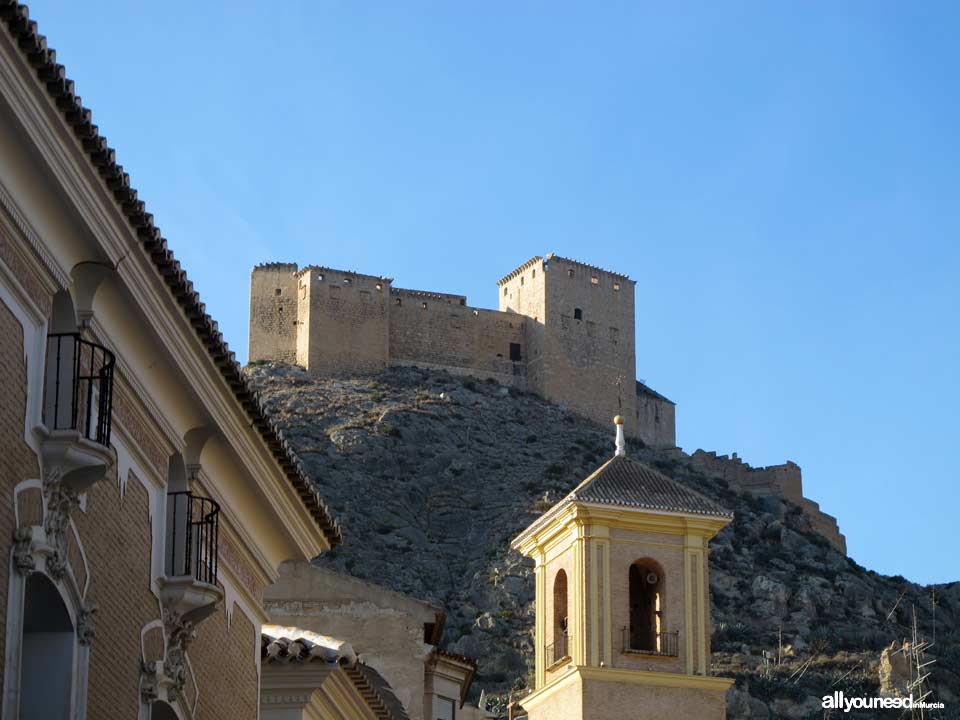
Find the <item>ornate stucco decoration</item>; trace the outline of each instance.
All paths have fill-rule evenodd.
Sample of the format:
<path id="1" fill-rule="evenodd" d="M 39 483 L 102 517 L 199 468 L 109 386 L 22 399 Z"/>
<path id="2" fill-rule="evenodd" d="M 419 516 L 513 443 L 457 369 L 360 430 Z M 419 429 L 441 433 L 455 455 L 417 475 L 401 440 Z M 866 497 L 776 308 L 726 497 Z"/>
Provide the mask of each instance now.
<path id="1" fill-rule="evenodd" d="M 33 553 L 33 527 L 24 527 L 16 528 L 13 532 L 14 547 L 13 552 L 14 564 L 17 571 L 23 575 L 28 575 L 36 569 L 36 562 Z"/>
<path id="2" fill-rule="evenodd" d="M 43 491 L 46 509 L 43 526 L 47 547 L 46 568 L 51 577 L 57 580 L 63 579 L 67 564 L 67 541 L 71 514 L 80 504 L 78 495 L 63 482 L 63 471 L 61 467 L 54 467 L 45 471 L 43 479 Z"/>
<path id="3" fill-rule="evenodd" d="M 44 515 L 41 526 L 18 528 L 14 533 L 14 556 L 17 570 L 24 574 L 35 571 L 38 555 L 45 559 L 46 571 L 52 579 L 59 581 L 64 577 L 68 561 L 68 538 L 71 527 L 71 515 L 80 504 L 80 496 L 105 476 L 113 458 L 113 449 L 88 440 L 76 430 L 61 430 L 51 431 L 39 425 L 35 430 L 41 437 L 42 488 Z"/>
<path id="4" fill-rule="evenodd" d="M 91 600 L 84 601 L 84 603 L 79 614 L 77 622 L 77 634 L 79 643 L 85 646 L 89 646 L 94 638 L 96 633 L 94 622 L 94 616 L 97 611 L 97 603 Z"/>
<path id="5" fill-rule="evenodd" d="M 172 685 L 168 692 L 168 698 L 175 701 L 182 691 L 186 681 L 186 653 L 189 646 L 196 637 L 196 633 L 193 622 L 187 620 L 177 611 L 164 609 L 163 614 L 164 627 L 167 634 L 167 642 L 166 657 L 163 664 L 163 669 L 166 676 L 171 679 Z"/>
<path id="6" fill-rule="evenodd" d="M 160 699 L 174 703 L 180 699 L 186 684 L 189 670 L 186 658 L 188 649 L 197 635 L 194 623 L 175 610 L 164 608 L 162 612 L 162 620 L 166 642 L 164 659 L 144 662 L 142 668 L 140 689 L 142 700 L 147 704 Z"/>

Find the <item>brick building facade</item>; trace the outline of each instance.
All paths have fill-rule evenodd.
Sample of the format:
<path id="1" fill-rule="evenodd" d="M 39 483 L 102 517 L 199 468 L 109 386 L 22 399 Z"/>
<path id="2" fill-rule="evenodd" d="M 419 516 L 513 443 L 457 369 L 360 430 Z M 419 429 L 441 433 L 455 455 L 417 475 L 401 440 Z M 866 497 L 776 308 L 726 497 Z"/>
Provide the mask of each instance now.
<path id="1" fill-rule="evenodd" d="M 311 559 L 339 541 L 339 527 L 243 378 L 240 368 L 124 173 L 23 6 L 0 0 L 0 338 L 0 541 L 8 559 L 0 568 L 0 714 L 6 718 L 256 719 L 259 713 L 264 587 L 273 582 L 283 561 Z"/>

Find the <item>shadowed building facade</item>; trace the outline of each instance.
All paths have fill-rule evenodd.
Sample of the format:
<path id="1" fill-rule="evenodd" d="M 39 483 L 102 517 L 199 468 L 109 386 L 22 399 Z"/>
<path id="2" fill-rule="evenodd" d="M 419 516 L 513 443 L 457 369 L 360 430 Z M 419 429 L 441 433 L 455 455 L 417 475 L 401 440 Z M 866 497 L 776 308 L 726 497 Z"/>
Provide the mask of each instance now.
<path id="1" fill-rule="evenodd" d="M 0 0 L 0 347 L 0 539 L 6 561 L 0 565 L 1 717 L 21 720 L 127 718 L 143 720 L 257 720 L 264 592 L 286 559 L 309 560 L 340 542 L 340 528 L 243 376 L 220 332 L 91 118 L 24 5 Z"/>
<path id="2" fill-rule="evenodd" d="M 710 644 L 708 541 L 731 520 L 733 515 L 709 499 L 625 455 L 622 418 L 617 417 L 617 453 L 516 538 L 512 547 L 536 562 L 535 691 L 520 701 L 532 720 L 617 720 L 621 718 L 695 717 L 699 720 L 722 720 L 725 716 L 725 693 L 732 681 L 709 676 Z"/>

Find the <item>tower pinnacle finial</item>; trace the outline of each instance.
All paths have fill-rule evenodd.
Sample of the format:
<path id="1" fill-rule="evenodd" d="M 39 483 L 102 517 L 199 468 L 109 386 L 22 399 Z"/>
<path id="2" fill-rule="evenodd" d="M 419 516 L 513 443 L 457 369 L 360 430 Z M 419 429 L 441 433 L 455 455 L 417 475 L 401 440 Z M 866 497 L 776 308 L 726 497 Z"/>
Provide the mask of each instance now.
<path id="1" fill-rule="evenodd" d="M 622 416 L 618 415 L 614 417 L 614 422 L 616 429 L 616 449 L 615 456 L 625 456 L 625 440 L 623 427 L 624 423 Z"/>

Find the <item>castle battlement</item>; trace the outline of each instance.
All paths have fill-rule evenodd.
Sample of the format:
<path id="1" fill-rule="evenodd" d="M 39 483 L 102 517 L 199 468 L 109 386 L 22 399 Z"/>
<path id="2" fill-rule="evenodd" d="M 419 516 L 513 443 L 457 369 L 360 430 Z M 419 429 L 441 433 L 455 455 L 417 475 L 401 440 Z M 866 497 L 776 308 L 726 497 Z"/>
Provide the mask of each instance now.
<path id="1" fill-rule="evenodd" d="M 531 258 L 497 281 L 499 306 L 496 310 L 468 306 L 464 295 L 392 287 L 392 278 L 312 265 L 299 269 L 296 264 L 272 263 L 256 266 L 251 275 L 250 361 L 273 360 L 298 364 L 321 376 L 380 372 L 393 364 L 433 367 L 486 379 L 535 393 L 600 423 L 618 414 L 626 418 L 626 432 L 655 447 L 675 446 L 675 404 L 636 380 L 634 336 L 634 282 L 626 275 L 552 254 Z"/>
<path id="2" fill-rule="evenodd" d="M 428 291 L 399 288 L 391 288 L 391 294 L 395 296 L 426 300 L 434 300 L 449 304 L 466 306 L 466 296 Z"/>
<path id="3" fill-rule="evenodd" d="M 754 467 L 744 461 L 735 452 L 730 456 L 698 449 L 690 456 L 693 466 L 708 475 L 723 478 L 732 488 L 746 492 L 758 497 L 784 497 L 798 505 L 810 521 L 811 527 L 821 534 L 839 551 L 846 555 L 845 537 L 840 531 L 836 518 L 822 511 L 818 504 L 803 495 L 802 472 L 799 465 L 789 460 L 782 464 Z"/>

